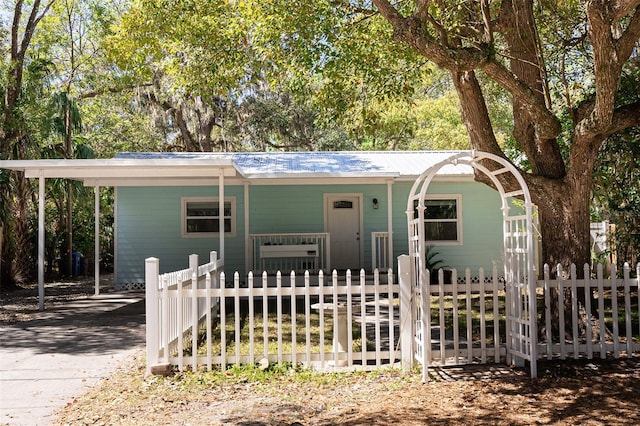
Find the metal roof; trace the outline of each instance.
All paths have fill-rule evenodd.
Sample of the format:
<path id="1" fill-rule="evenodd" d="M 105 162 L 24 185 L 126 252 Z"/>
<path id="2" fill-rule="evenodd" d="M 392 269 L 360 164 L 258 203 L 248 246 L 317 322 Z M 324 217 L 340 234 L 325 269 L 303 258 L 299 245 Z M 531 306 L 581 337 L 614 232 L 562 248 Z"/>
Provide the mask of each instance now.
<path id="1" fill-rule="evenodd" d="M 417 177 L 428 168 L 462 151 L 331 151 L 317 152 L 248 152 L 226 153 L 151 153 L 127 152 L 118 154 L 115 158 L 130 159 L 193 159 L 231 159 L 241 175 L 250 178 L 305 177 L 375 176 L 382 177 Z M 462 165 L 457 166 L 447 165 L 437 173 L 442 176 L 473 176 L 473 170 L 470 166 Z"/>
<path id="2" fill-rule="evenodd" d="M 331 180 L 344 179 L 340 182 L 360 181 L 368 179 L 383 180 L 389 179 L 406 180 L 415 179 L 428 168 L 448 158 L 465 151 L 333 151 L 329 152 L 248 152 L 226 153 L 170 153 L 148 152 L 124 152 L 111 159 L 96 159 L 10 160 L 0 161 L 0 168 L 24 171 L 27 177 L 66 178 L 82 180 L 88 186 L 106 186 L 197 185 L 212 185 L 221 174 L 228 178 L 250 179 L 256 183 L 269 184 L 275 179 L 283 183 L 294 183 L 304 180 L 308 183 L 324 183 L 323 178 Z M 447 165 L 438 170 L 437 177 L 447 179 L 470 179 L 473 175 L 473 168 L 467 165 Z"/>

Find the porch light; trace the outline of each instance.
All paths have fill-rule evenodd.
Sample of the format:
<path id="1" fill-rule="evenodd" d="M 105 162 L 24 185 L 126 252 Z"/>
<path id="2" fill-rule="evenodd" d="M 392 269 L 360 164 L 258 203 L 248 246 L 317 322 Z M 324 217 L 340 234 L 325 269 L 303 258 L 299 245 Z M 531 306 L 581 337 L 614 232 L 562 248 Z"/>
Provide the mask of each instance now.
<path id="1" fill-rule="evenodd" d="M 379 205 L 378 200 L 377 198 L 373 198 L 372 203 L 373 203 L 372 205 L 373 209 L 378 209 Z"/>

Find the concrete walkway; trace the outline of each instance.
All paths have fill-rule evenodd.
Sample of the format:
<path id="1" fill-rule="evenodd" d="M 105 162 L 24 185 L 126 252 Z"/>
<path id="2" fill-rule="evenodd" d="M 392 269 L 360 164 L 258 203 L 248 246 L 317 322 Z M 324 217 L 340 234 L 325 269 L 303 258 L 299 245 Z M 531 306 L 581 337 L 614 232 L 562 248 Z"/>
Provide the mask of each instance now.
<path id="1" fill-rule="evenodd" d="M 142 293 L 122 294 L 107 294 L 74 301 L 59 307 L 39 313 L 37 319 L 12 326 L 0 326 L 0 425 L 47 425 L 55 421 L 54 412 L 70 403 L 85 392 L 88 387 L 108 377 L 115 369 L 143 347 L 145 342 L 144 327 L 144 297 Z"/>

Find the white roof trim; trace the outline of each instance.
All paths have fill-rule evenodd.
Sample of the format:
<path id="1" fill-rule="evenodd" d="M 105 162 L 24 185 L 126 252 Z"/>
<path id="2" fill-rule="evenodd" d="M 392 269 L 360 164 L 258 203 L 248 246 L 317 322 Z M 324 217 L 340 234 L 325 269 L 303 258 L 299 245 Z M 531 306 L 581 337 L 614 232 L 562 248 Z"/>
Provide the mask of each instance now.
<path id="1" fill-rule="evenodd" d="M 106 159 L 62 160 L 56 159 L 54 160 L 18 160 L 0 161 L 0 168 L 23 171 L 28 178 L 63 178 L 83 180 L 91 180 L 99 185 L 102 180 L 121 179 L 160 179 L 183 178 L 216 178 L 222 170 L 225 177 L 233 177 L 241 175 L 231 159 L 146 159 L 142 160 L 134 159 Z"/>
<path id="2" fill-rule="evenodd" d="M 291 173 L 279 174 L 265 173 L 251 174 L 244 176 L 248 179 L 274 179 L 278 180 L 285 179 L 316 179 L 320 178 L 333 179 L 362 179 L 377 178 L 390 179 L 397 178 L 401 174 L 393 172 L 353 172 L 341 173 L 337 172 L 335 173 Z"/>

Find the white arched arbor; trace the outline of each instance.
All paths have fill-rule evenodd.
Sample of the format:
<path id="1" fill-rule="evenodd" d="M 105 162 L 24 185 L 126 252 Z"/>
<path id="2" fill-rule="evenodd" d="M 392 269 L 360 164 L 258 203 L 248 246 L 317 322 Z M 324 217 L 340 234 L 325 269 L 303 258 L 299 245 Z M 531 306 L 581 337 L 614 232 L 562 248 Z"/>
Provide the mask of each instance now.
<path id="1" fill-rule="evenodd" d="M 466 165 L 483 174 L 491 181 L 499 193 L 502 201 L 504 248 L 504 265 L 506 300 L 506 325 L 507 363 L 523 366 L 525 361 L 530 361 L 531 377 L 537 377 L 537 349 L 536 280 L 534 263 L 535 247 L 533 236 L 533 205 L 527 185 L 519 171 L 508 161 L 493 154 L 475 151 L 456 153 L 449 158 L 425 170 L 414 183 L 408 197 L 407 210 L 410 263 L 410 274 L 415 294 L 417 326 L 416 335 L 417 348 L 416 353 L 426 373 L 426 355 L 430 348 L 430 317 L 428 309 L 422 310 L 422 299 L 423 289 L 430 284 L 426 264 L 427 244 L 425 228 L 425 200 L 429 186 L 436 175 L 443 167 L 450 166 Z M 516 184 L 517 189 L 508 192 L 502 182 L 508 181 Z M 512 203 L 515 198 L 522 200 L 522 205 Z"/>

